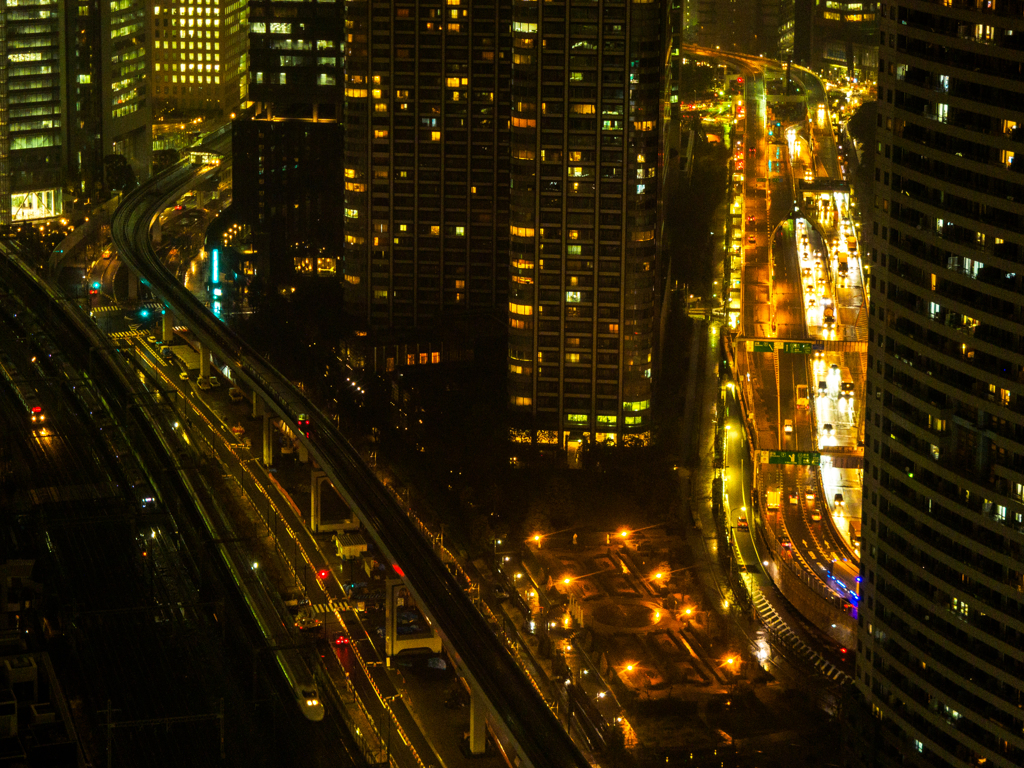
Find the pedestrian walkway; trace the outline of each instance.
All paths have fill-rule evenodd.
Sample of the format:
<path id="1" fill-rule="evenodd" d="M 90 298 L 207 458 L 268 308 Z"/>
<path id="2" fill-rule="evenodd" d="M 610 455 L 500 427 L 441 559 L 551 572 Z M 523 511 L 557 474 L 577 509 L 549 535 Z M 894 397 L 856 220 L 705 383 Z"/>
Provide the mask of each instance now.
<path id="1" fill-rule="evenodd" d="M 761 622 L 777 640 L 783 643 L 823 675 L 839 683 L 848 683 L 853 682 L 852 678 L 822 657 L 802 640 L 782 618 L 768 599 L 760 586 L 752 583 L 750 587 L 751 597 L 754 609 Z"/>

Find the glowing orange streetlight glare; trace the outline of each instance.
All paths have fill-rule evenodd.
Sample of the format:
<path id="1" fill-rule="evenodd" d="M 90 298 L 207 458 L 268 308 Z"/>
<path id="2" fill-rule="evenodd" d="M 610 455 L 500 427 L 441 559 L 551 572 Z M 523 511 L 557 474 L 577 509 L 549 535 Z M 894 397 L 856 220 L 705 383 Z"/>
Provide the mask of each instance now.
<path id="1" fill-rule="evenodd" d="M 539 543 L 542 537 L 541 535 L 537 534 L 532 537 L 534 542 L 538 542 Z"/>
<path id="2" fill-rule="evenodd" d="M 565 577 L 563 580 L 563 584 L 567 585 L 571 583 L 571 578 L 569 577 Z"/>
<path id="3" fill-rule="evenodd" d="M 634 665 L 633 664 L 630 664 L 626 665 L 626 671 L 631 673 L 634 669 Z"/>
<path id="4" fill-rule="evenodd" d="M 735 661 L 735 657 L 729 657 L 725 660 L 727 665 L 733 665 Z"/>
<path id="5" fill-rule="evenodd" d="M 663 576 L 662 572 L 658 572 L 653 575 L 654 580 L 660 580 Z"/>
<path id="6" fill-rule="evenodd" d="M 692 608 L 686 608 L 684 611 L 684 615 L 689 616 L 692 614 L 693 610 Z"/>
<path id="7" fill-rule="evenodd" d="M 629 531 L 624 529 L 624 530 L 620 531 L 619 533 L 620 537 L 625 538 L 629 536 Z"/>

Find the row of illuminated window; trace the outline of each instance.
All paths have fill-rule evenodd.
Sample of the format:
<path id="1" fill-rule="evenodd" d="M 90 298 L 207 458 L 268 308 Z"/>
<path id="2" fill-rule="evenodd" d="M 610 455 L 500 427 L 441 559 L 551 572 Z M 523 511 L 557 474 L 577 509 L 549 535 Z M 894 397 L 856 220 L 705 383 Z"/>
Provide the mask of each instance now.
<path id="1" fill-rule="evenodd" d="M 15 150 L 34 149 L 43 147 L 56 146 L 61 146 L 61 139 L 59 134 L 39 134 L 31 136 L 14 136 L 10 137 L 9 150 Z"/>
<path id="2" fill-rule="evenodd" d="M 220 79 L 219 75 L 214 76 L 206 75 L 188 75 L 188 84 L 220 84 Z M 171 82 L 175 84 L 179 83 L 186 84 L 186 75 L 173 75 L 169 76 L 165 74 L 163 77 L 163 83 Z"/>
<path id="3" fill-rule="evenodd" d="M 38 65 L 36 66 L 19 66 L 10 68 L 7 73 L 9 78 L 28 77 L 39 75 L 52 74 L 56 71 L 54 65 Z"/>
<path id="4" fill-rule="evenodd" d="M 568 413 L 565 420 L 571 425 L 584 426 L 589 426 L 590 419 L 588 414 Z M 605 426 L 614 427 L 617 423 L 617 417 L 609 415 L 598 415 L 596 418 L 599 426 Z M 624 416 L 624 424 L 627 426 L 637 426 L 643 424 L 644 420 L 644 416 Z"/>
<path id="5" fill-rule="evenodd" d="M 203 50 L 204 41 L 195 42 L 189 41 L 187 50 Z M 212 50 L 219 51 L 220 47 L 219 41 L 215 42 L 205 41 L 205 50 L 210 51 L 212 46 Z M 162 47 L 163 50 L 179 50 L 179 47 L 176 41 L 172 41 L 169 45 L 165 43 Z M 180 46 L 181 51 L 186 50 L 184 41 Z M 161 49 L 160 41 L 157 41 L 156 47 Z"/>
<path id="6" fill-rule="evenodd" d="M 179 64 L 164 64 L 164 70 L 172 72 L 179 71 L 181 72 L 194 71 L 219 72 L 220 68 L 219 64 L 205 64 L 205 71 L 203 64 L 185 63 L 183 62 Z M 155 63 L 155 70 L 160 72 L 161 68 L 160 63 Z M 181 55 L 184 59 L 185 54 Z"/>
<path id="7" fill-rule="evenodd" d="M 171 16 L 175 16 L 179 15 L 184 16 L 198 16 L 214 14 L 219 15 L 220 11 L 220 7 L 187 7 L 171 7 L 169 12 Z M 157 5 L 154 9 L 154 15 L 161 15 L 161 7 Z"/>

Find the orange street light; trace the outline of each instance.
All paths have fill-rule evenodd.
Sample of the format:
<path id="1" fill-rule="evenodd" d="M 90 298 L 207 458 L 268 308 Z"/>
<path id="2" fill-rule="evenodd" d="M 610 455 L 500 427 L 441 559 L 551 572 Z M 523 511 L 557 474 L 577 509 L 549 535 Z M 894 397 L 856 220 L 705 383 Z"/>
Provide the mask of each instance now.
<path id="1" fill-rule="evenodd" d="M 632 664 L 627 664 L 625 668 L 626 672 L 632 673 L 634 669 L 634 665 Z"/>

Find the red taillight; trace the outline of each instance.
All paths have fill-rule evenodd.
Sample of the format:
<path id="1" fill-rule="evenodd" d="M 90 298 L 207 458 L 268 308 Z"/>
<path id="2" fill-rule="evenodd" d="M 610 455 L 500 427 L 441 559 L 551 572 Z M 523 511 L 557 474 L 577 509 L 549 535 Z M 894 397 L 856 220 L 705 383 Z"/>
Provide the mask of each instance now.
<path id="1" fill-rule="evenodd" d="M 32 407 L 32 412 L 33 414 L 37 414 L 42 412 L 42 408 L 39 406 L 36 406 Z"/>

